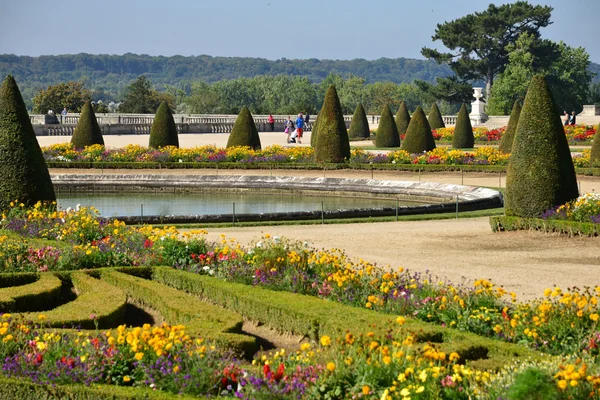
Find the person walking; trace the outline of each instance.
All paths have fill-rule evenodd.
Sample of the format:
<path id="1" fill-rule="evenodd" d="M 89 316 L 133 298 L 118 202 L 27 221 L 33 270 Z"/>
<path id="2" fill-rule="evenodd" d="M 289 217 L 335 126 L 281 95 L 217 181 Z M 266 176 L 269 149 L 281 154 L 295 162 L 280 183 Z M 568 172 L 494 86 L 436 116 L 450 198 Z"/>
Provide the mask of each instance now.
<path id="1" fill-rule="evenodd" d="M 270 113 L 268 117 L 268 122 L 270 126 L 271 130 L 272 133 L 274 130 L 274 122 L 275 122 L 273 117 Z"/>
<path id="2" fill-rule="evenodd" d="M 570 116 L 569 114 L 565 109 L 564 114 L 564 126 L 568 126 L 570 121 Z"/>
<path id="3" fill-rule="evenodd" d="M 304 119 L 302 113 L 299 113 L 296 122 L 296 129 L 295 134 L 298 138 L 297 142 L 301 145 L 301 139 L 303 135 Z"/>
<path id="4" fill-rule="evenodd" d="M 294 124 L 289 115 L 288 118 L 285 123 L 285 129 L 284 131 L 287 135 L 287 143 L 294 143 L 297 141 L 291 136 L 294 128 Z"/>
<path id="5" fill-rule="evenodd" d="M 569 122 L 569 124 L 573 126 L 576 125 L 576 112 L 574 111 L 572 111 L 571 116 Z"/>

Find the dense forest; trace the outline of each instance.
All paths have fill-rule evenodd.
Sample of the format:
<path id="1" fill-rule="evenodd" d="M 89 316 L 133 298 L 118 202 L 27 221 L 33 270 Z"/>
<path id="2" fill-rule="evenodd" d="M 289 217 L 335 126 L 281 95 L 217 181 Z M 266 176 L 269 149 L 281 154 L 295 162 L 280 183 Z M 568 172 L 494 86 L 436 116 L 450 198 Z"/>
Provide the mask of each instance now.
<path id="1" fill-rule="evenodd" d="M 223 80 L 264 75 L 283 75 L 307 77 L 311 82 L 322 82 L 331 72 L 343 76 L 354 75 L 365 79 L 366 83 L 386 81 L 397 83 L 409 83 L 416 79 L 432 82 L 438 77 L 444 77 L 452 74 L 449 67 L 431 61 L 401 58 L 393 59 L 384 58 L 372 61 L 362 59 L 348 60 L 289 60 L 284 58 L 276 61 L 257 58 L 194 56 L 174 56 L 170 57 L 129 54 L 121 55 L 94 55 L 81 53 L 73 55 L 59 55 L 35 57 L 8 55 L 0 55 L 0 75 L 13 74 L 18 82 L 25 100 L 29 103 L 36 90 L 62 82 L 79 81 L 92 90 L 102 89 L 109 98 L 117 95 L 140 75 L 146 75 L 159 91 L 167 85 L 184 87 L 191 82 L 201 80 L 209 83 Z"/>

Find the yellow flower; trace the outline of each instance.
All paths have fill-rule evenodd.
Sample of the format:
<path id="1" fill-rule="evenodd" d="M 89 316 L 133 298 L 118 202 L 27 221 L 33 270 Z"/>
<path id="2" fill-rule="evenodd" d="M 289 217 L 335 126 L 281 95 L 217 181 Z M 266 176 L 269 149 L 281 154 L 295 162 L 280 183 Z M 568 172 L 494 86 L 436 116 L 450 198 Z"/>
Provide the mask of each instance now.
<path id="1" fill-rule="evenodd" d="M 139 361 L 143 359 L 144 354 L 143 352 L 139 352 L 135 354 L 135 359 Z"/>
<path id="2" fill-rule="evenodd" d="M 370 387 L 368 385 L 364 385 L 362 388 L 362 394 L 366 396 L 367 395 L 370 393 Z"/>
<path id="3" fill-rule="evenodd" d="M 131 380 L 131 378 L 127 375 L 123 377 L 123 381 L 126 382 L 132 381 Z"/>
<path id="4" fill-rule="evenodd" d="M 332 372 L 335 371 L 336 367 L 335 363 L 331 362 L 328 362 L 326 367 L 327 367 L 328 370 Z"/>
<path id="5" fill-rule="evenodd" d="M 173 373 L 177 373 L 181 370 L 180 369 L 179 365 L 176 365 L 173 369 Z"/>
<path id="6" fill-rule="evenodd" d="M 405 318 L 403 316 L 399 316 L 396 319 L 396 321 L 399 325 L 403 325 L 405 322 Z"/>
<path id="7" fill-rule="evenodd" d="M 38 317 L 38 319 L 42 321 L 46 319 L 47 318 L 44 314 L 40 314 Z"/>
<path id="8" fill-rule="evenodd" d="M 325 335 L 321 337 L 320 342 L 322 346 L 326 347 L 331 345 L 331 338 L 329 336 Z"/>
<path id="9" fill-rule="evenodd" d="M 565 380 L 560 380 L 557 382 L 557 386 L 562 390 L 565 390 L 567 387 L 567 381 Z"/>
<path id="10" fill-rule="evenodd" d="M 597 322 L 599 318 L 599 315 L 596 313 L 592 314 L 589 317 L 592 321 Z"/>

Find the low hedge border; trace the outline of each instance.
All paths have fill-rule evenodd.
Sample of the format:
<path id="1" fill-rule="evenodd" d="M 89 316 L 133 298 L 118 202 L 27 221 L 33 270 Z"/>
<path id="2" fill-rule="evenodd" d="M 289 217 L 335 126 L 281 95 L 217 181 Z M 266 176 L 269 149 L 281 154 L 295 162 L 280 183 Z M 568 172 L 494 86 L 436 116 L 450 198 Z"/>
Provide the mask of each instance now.
<path id="1" fill-rule="evenodd" d="M 122 290 L 103 281 L 94 278 L 83 272 L 72 272 L 70 277 L 78 297 L 73 301 L 43 313 L 46 316 L 48 327 L 63 328 L 79 327 L 83 329 L 95 329 L 96 325 L 101 329 L 114 327 L 122 323 L 124 319 L 126 303 L 126 297 Z M 22 314 L 26 319 L 37 321 L 40 315 Z"/>
<path id="2" fill-rule="evenodd" d="M 171 324 L 182 324 L 186 326 L 186 332 L 210 339 L 222 344 L 235 351 L 250 356 L 257 351 L 258 347 L 255 338 L 242 334 L 243 318 L 237 313 L 205 302 L 189 294 L 154 281 L 147 280 L 110 269 L 101 269 L 93 272 L 100 274 L 102 280 L 123 290 L 128 296 L 157 311 Z"/>
<path id="3" fill-rule="evenodd" d="M 35 282 L 39 279 L 39 274 L 30 272 L 25 273 L 6 273 L 0 274 L 0 288 L 10 288 L 29 284 Z"/>
<path id="4" fill-rule="evenodd" d="M 454 171 L 500 173 L 508 170 L 506 165 L 434 164 L 397 164 L 385 163 L 371 164 L 349 163 L 331 164 L 309 163 L 251 163 L 229 162 L 168 162 L 162 163 L 152 162 L 65 162 L 47 161 L 48 168 L 80 169 L 206 169 L 225 170 L 229 169 L 258 170 L 337 170 L 347 169 L 358 170 L 380 170 L 434 172 Z M 584 167 L 575 168 L 577 174 L 589 176 L 600 176 L 600 168 Z"/>
<path id="5" fill-rule="evenodd" d="M 182 400 L 201 399 L 207 399 L 204 397 L 177 395 L 148 389 L 107 385 L 100 385 L 86 386 L 82 384 L 60 385 L 45 385 L 34 383 L 25 379 L 20 379 L 0 377 L 0 398 L 5 399 L 34 400 L 66 399 L 75 400 L 94 400 L 99 399 L 122 400 L 136 400 L 140 399 L 157 400 L 169 400 L 175 398 Z"/>
<path id="6" fill-rule="evenodd" d="M 196 274 L 167 267 L 154 267 L 152 278 L 171 287 L 191 293 L 227 308 L 235 310 L 248 319 L 265 323 L 269 327 L 282 331 L 306 335 L 316 340 L 323 335 L 339 336 L 345 334 L 349 328 L 355 333 L 364 333 L 374 330 L 383 329 L 395 323 L 395 316 L 340 304 L 309 296 L 277 291 L 219 280 L 215 278 Z M 440 342 L 441 349 L 446 352 L 457 351 L 462 359 L 475 368 L 499 370 L 504 365 L 529 357 L 539 360 L 542 355 L 522 346 L 503 342 L 407 318 L 404 328 L 416 334 L 417 339 L 422 343 L 429 341 Z"/>
<path id="7" fill-rule="evenodd" d="M 531 230 L 540 231 L 548 233 L 558 233 L 570 236 L 583 236 L 594 237 L 600 235 L 600 224 L 578 222 L 574 221 L 556 220 L 547 220 L 536 218 L 525 218 L 510 216 L 493 216 L 489 218 L 493 232 L 525 230 Z"/>
<path id="8" fill-rule="evenodd" d="M 12 274 L 3 276 L 2 280 L 6 282 L 22 283 L 32 278 L 39 278 L 34 282 L 0 289 L 0 312 L 22 312 L 46 310 L 54 307 L 60 300 L 62 289 L 62 283 L 60 279 L 51 273 L 38 275 L 29 273 L 30 274 Z"/>

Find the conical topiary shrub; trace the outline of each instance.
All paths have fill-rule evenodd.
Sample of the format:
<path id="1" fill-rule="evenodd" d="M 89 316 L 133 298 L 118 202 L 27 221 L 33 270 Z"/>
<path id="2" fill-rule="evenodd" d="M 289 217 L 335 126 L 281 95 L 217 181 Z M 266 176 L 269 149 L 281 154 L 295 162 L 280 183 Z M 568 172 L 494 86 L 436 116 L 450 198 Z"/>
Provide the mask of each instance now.
<path id="1" fill-rule="evenodd" d="M 406 132 L 406 135 L 401 147 L 402 149 L 407 151 L 410 153 L 419 153 L 432 150 L 436 148 L 435 141 L 433 137 L 432 132 L 427 119 L 421 107 L 419 105 L 413 114 Z"/>
<path id="2" fill-rule="evenodd" d="M 368 121 L 363 107 L 360 102 L 356 107 L 351 123 L 348 134 L 350 139 L 366 139 L 370 137 L 370 133 Z"/>
<path id="3" fill-rule="evenodd" d="M 511 150 L 517 126 L 521 111 L 521 107 L 518 101 L 515 101 L 511 113 L 507 127 L 504 133 L 499 146 L 499 151 L 503 153 L 507 154 L 511 153 Z"/>
<path id="4" fill-rule="evenodd" d="M 428 116 L 428 121 L 431 128 L 432 129 L 433 129 L 445 128 L 445 126 L 442 116 L 436 103 L 434 103 L 431 108 L 430 112 Z"/>
<path id="5" fill-rule="evenodd" d="M 177 128 L 170 109 L 166 102 L 162 102 L 159 107 L 155 115 L 153 123 L 150 132 L 149 147 L 156 148 L 171 146 L 179 147 Z"/>
<path id="6" fill-rule="evenodd" d="M 577 198 L 578 192 L 576 177 L 568 144 L 559 115 L 556 111 L 549 87 L 544 77 L 538 75 L 533 77 L 527 92 L 516 130 L 507 174 L 505 198 L 505 215 L 524 217 L 539 217 L 544 211 Z"/>
<path id="7" fill-rule="evenodd" d="M 600 124 L 599 124 L 593 137 L 592 148 L 591 147 L 590 160 L 590 166 L 593 166 L 592 167 L 596 164 L 600 163 Z"/>
<path id="8" fill-rule="evenodd" d="M 256 150 L 261 150 L 261 145 L 260 138 L 254 121 L 249 109 L 245 106 L 243 106 L 230 133 L 226 147 L 246 146 Z"/>
<path id="9" fill-rule="evenodd" d="M 401 104 L 395 117 L 396 126 L 400 135 L 405 134 L 411 119 L 404 101 Z"/>
<path id="10" fill-rule="evenodd" d="M 76 148 L 81 149 L 87 146 L 98 144 L 104 145 L 103 137 L 90 101 L 86 101 L 82 109 L 78 122 L 71 139 L 71 143 Z"/>
<path id="11" fill-rule="evenodd" d="M 323 105 L 318 115 L 317 134 L 315 149 L 315 160 L 318 162 L 330 162 L 334 163 L 341 162 L 350 158 L 350 147 L 349 140 L 338 95 L 333 84 L 328 89 L 326 93 Z"/>
<path id="12" fill-rule="evenodd" d="M 400 147 L 400 138 L 397 127 L 390 109 L 386 103 L 382 110 L 380 119 L 379 124 L 376 135 L 375 142 L 376 147 L 382 148 L 389 147 Z"/>
<path id="13" fill-rule="evenodd" d="M 468 148 L 474 148 L 474 138 L 473 131 L 471 123 L 467 109 L 465 104 L 462 104 L 458 114 L 454 132 L 452 140 L 452 147 L 457 149 Z"/>
<path id="14" fill-rule="evenodd" d="M 13 77 L 9 74 L 3 82 L 0 88 L 0 166 L 0 210 L 4 210 L 10 207 L 10 202 L 16 200 L 30 206 L 40 201 L 55 201 L 56 199 L 49 173 L 40 147 L 38 143 L 19 89 Z"/>
<path id="15" fill-rule="evenodd" d="M 316 145 L 317 137 L 318 133 L 317 129 L 319 118 L 320 113 L 318 113 L 316 118 L 315 121 L 312 126 L 311 136 L 311 140 L 310 144 L 313 149 Z"/>

